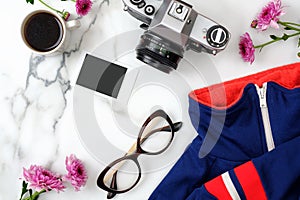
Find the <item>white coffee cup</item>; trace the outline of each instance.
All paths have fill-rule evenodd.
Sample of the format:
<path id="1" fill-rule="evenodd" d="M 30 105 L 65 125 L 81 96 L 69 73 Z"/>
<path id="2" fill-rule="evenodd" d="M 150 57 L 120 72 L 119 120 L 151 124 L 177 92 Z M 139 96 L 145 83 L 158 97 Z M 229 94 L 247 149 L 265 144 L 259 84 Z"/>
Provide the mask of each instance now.
<path id="1" fill-rule="evenodd" d="M 80 20 L 75 20 L 65 21 L 60 15 L 55 12 L 47 10 L 35 10 L 27 15 L 24 19 L 21 26 L 21 32 L 22 38 L 27 47 L 33 52 L 38 54 L 45 55 L 55 55 L 58 53 L 62 53 L 66 48 L 69 42 L 70 38 L 70 31 L 79 27 L 80 27 Z"/>

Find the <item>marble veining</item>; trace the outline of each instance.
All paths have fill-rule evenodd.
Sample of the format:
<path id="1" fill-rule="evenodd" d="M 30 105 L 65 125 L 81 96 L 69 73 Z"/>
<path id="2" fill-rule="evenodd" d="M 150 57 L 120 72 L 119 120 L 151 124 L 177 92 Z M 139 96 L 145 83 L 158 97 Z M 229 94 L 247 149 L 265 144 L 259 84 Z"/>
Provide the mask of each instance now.
<path id="1" fill-rule="evenodd" d="M 43 108 L 43 105 L 38 104 L 34 104 L 34 101 L 38 103 L 39 99 L 34 97 L 30 94 L 31 86 L 35 84 L 34 81 L 40 81 L 44 85 L 40 87 L 48 88 L 54 84 L 58 84 L 60 89 L 60 96 L 61 100 L 57 106 L 58 110 L 53 116 L 52 123 L 52 130 L 54 137 L 56 132 L 56 126 L 63 115 L 65 109 L 67 105 L 67 101 L 66 94 L 71 88 L 70 81 L 68 78 L 67 71 L 66 59 L 81 49 L 82 43 L 86 34 L 91 28 L 95 23 L 98 17 L 98 14 L 96 14 L 93 18 L 89 24 L 88 28 L 84 31 L 79 40 L 78 44 L 75 44 L 73 49 L 63 52 L 60 59 L 54 78 L 48 78 L 46 74 L 45 78 L 38 73 L 40 67 L 42 67 L 43 63 L 47 62 L 47 57 L 38 55 L 32 54 L 29 61 L 29 70 L 27 76 L 25 89 L 19 88 L 16 93 L 11 99 L 11 113 L 20 130 L 23 122 L 29 107 L 34 105 L 38 110 Z M 19 146 L 17 141 L 18 148 L 15 155 L 17 159 L 22 159 L 22 146 Z M 99 4 L 97 13 L 101 10 L 104 3 L 109 4 L 109 0 L 104 0 Z M 57 157 L 54 154 L 53 158 Z M 55 152 L 57 152 L 57 145 Z M 61 72 L 65 70 L 65 73 Z"/>
<path id="2" fill-rule="evenodd" d="M 104 4 L 109 5 L 109 0 L 103 0 L 97 5 L 97 1 L 94 2 L 94 7 L 97 6 L 94 16 L 92 18 L 88 23 L 87 28 L 80 34 L 79 39 L 73 40 L 78 42 L 69 46 L 72 46 L 60 55 L 48 57 L 34 54 L 31 54 L 28 65 L 29 67 L 24 88 L 20 87 L 16 89 L 15 93 L 10 97 L 5 97 L 9 102 L 11 115 L 17 128 L 15 138 L 10 141 L 10 137 L 4 138 L 4 144 L 6 148 L 15 150 L 11 154 L 11 159 L 16 163 L 22 163 L 22 160 L 26 160 L 33 156 L 36 149 L 32 148 L 37 143 L 43 144 L 52 148 L 46 159 L 42 164 L 51 169 L 53 163 L 58 155 L 59 149 L 56 127 L 63 115 L 68 103 L 66 95 L 71 89 L 71 82 L 68 76 L 68 66 L 66 62 L 71 56 L 81 50 L 85 37 L 97 20 L 99 12 Z M 29 121 L 33 114 L 31 113 L 38 113 L 39 117 L 35 118 L 31 123 L 39 123 L 44 120 L 45 125 L 42 129 L 47 129 L 46 133 L 42 131 L 33 134 L 34 130 L 26 124 Z M 4 162 L 0 164 L 0 174 L 10 169 L 10 165 Z M 47 101 L 49 99 L 53 99 L 53 98 L 57 100 L 55 102 Z M 5 76 L 7 75 L 1 72 L 1 76 Z M 80 16 L 77 20 L 83 20 Z M 28 132 L 28 128 L 33 130 Z M 26 137 L 27 142 L 23 142 Z M 1 128 L 0 132 L 4 132 Z M 39 160 L 37 156 L 35 160 Z M 13 196 L 17 196 L 20 194 L 16 194 Z M 48 70 L 44 71 L 46 67 Z"/>

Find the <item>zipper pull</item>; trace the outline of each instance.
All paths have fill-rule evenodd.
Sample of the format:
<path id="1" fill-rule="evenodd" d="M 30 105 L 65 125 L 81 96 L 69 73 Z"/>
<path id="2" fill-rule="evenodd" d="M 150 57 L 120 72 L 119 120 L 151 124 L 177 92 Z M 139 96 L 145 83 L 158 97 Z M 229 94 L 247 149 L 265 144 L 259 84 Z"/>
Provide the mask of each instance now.
<path id="1" fill-rule="evenodd" d="M 261 88 L 256 85 L 256 87 L 257 89 L 260 102 L 260 106 L 261 108 L 265 108 L 267 107 L 267 103 L 266 98 L 267 100 L 266 96 L 267 88 L 267 83 L 264 83 L 262 87 Z"/>

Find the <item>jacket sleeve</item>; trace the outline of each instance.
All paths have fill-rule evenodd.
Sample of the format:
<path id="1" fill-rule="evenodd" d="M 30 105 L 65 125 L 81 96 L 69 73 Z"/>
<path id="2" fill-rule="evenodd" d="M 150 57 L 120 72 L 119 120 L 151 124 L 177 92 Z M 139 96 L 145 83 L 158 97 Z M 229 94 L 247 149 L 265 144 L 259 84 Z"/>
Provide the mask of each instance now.
<path id="1" fill-rule="evenodd" d="M 300 186 L 300 136 L 277 147 L 273 150 L 265 154 L 228 171 L 217 177 L 207 182 L 203 185 L 197 188 L 188 196 L 187 200 L 202 199 L 218 199 L 227 200 L 232 199 L 236 200 L 241 199 L 255 200 L 258 199 L 262 200 L 267 199 L 277 200 L 282 199 L 298 199 L 300 196 L 299 184 Z"/>
<path id="2" fill-rule="evenodd" d="M 200 138 L 196 137 L 193 142 L 189 145 L 183 154 L 171 170 L 155 190 L 148 199 L 153 200 L 158 200 L 181 199 L 186 199 L 189 194 L 197 187 L 199 182 L 203 181 L 208 169 L 209 169 L 212 164 L 213 160 L 208 158 L 200 159 L 198 155 L 200 147 Z"/>

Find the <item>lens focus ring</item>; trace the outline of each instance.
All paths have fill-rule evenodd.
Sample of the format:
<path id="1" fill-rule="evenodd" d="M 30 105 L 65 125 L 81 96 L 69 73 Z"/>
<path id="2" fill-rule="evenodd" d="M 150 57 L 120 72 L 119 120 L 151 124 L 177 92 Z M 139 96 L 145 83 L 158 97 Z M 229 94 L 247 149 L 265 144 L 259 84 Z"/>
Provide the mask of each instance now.
<path id="1" fill-rule="evenodd" d="M 183 56 L 183 51 L 184 51 L 181 47 L 162 39 L 161 38 L 156 36 L 149 32 L 145 32 L 141 37 L 140 42 L 136 49 L 137 54 L 137 58 L 147 64 L 167 73 L 172 69 L 176 69 L 178 65 L 179 62 Z"/>

